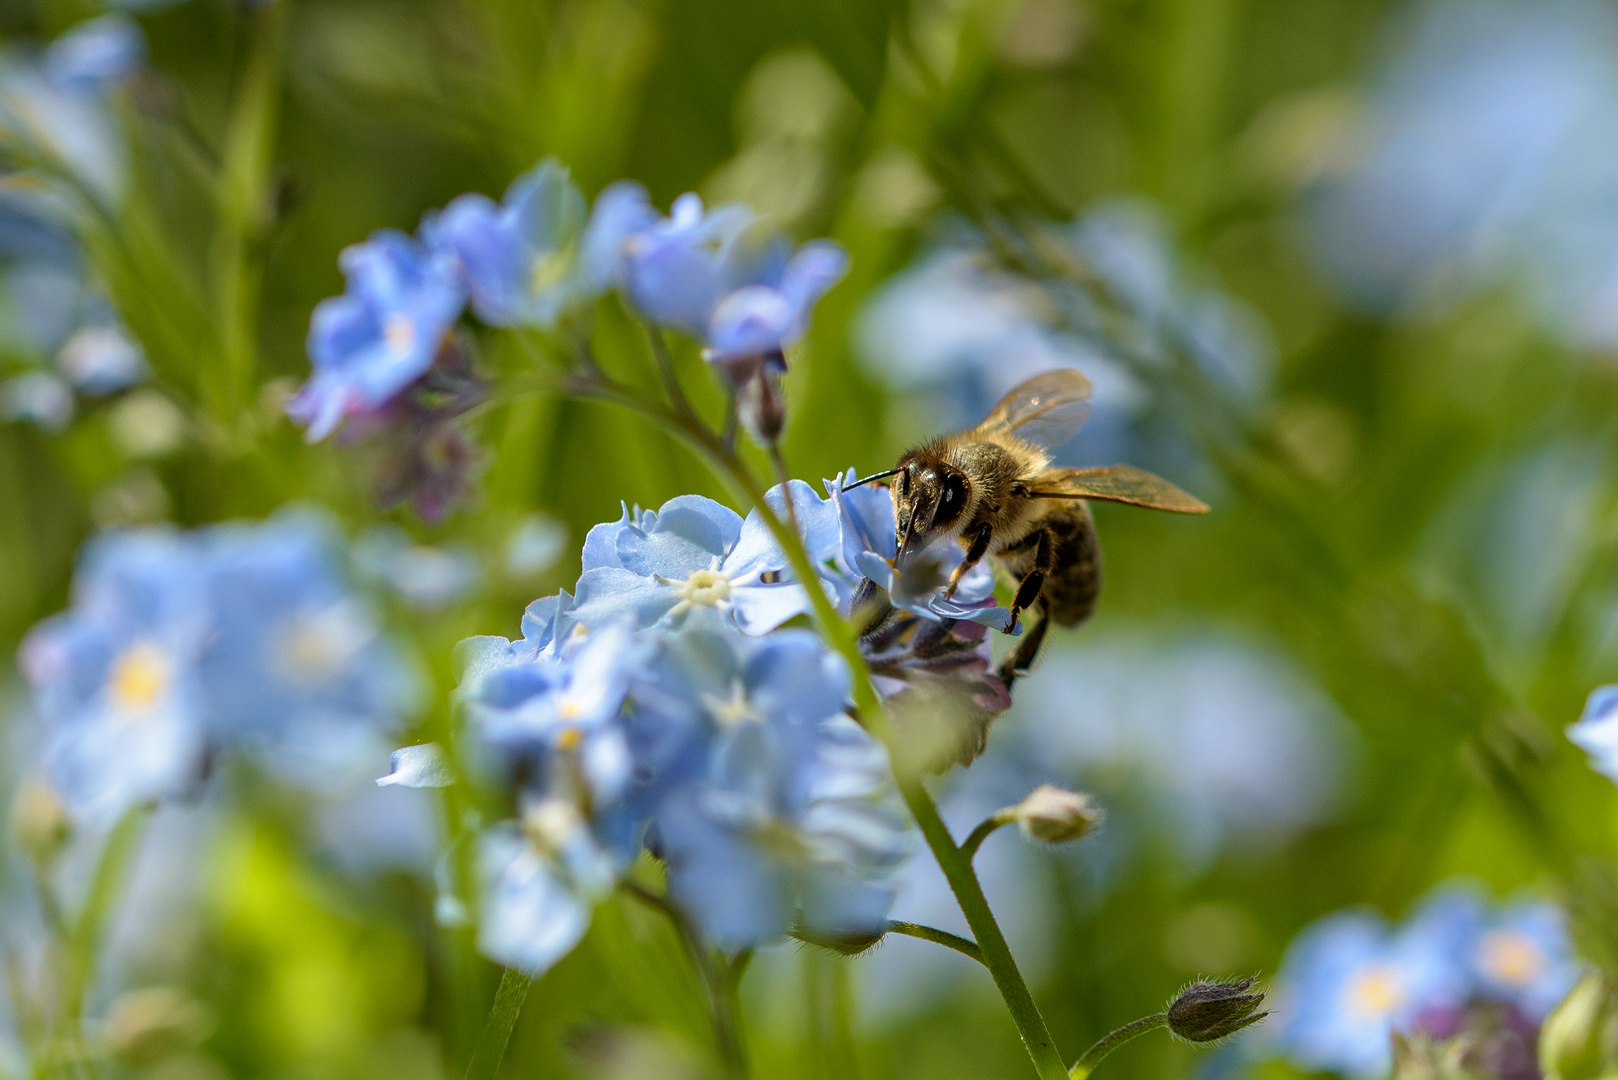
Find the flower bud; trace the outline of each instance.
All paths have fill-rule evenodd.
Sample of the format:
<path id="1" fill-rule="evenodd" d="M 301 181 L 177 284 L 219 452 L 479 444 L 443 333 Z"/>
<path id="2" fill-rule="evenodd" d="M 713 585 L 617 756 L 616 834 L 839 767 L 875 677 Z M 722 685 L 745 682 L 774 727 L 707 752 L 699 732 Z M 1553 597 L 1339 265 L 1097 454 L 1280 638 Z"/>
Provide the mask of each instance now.
<path id="1" fill-rule="evenodd" d="M 180 990 L 170 987 L 153 987 L 125 993 L 114 1002 L 104 1031 L 108 1050 L 120 1061 L 131 1066 L 149 1065 L 194 1046 L 207 1036 L 212 1026 L 205 1009 L 200 1003 Z"/>
<path id="2" fill-rule="evenodd" d="M 1201 1043 L 1219 1040 L 1260 1020 L 1269 1013 L 1256 1011 L 1265 999 L 1264 991 L 1253 991 L 1256 979 L 1250 978 L 1226 982 L 1210 982 L 1199 980 L 1190 984 L 1176 996 L 1167 1009 L 1168 1026 L 1173 1034 L 1188 1041 Z"/>
<path id="3" fill-rule="evenodd" d="M 1541 1070 L 1546 1080 L 1593 1080 L 1608 1073 L 1607 1063 L 1613 1055 L 1616 1016 L 1613 988 L 1604 973 L 1592 970 L 1584 976 L 1544 1021 L 1540 1031 L 1538 1050 Z"/>
<path id="4" fill-rule="evenodd" d="M 55 790 L 41 777 L 31 776 L 22 783 L 13 800 L 9 823 L 11 834 L 18 847 L 39 862 L 47 862 L 56 855 L 72 836 L 72 823 L 65 806 Z"/>
<path id="5" fill-rule="evenodd" d="M 1069 791 L 1047 783 L 1036 788 L 1010 811 L 1025 837 L 1049 843 L 1062 843 L 1078 839 L 1088 834 L 1100 820 L 1101 812 L 1090 795 Z"/>

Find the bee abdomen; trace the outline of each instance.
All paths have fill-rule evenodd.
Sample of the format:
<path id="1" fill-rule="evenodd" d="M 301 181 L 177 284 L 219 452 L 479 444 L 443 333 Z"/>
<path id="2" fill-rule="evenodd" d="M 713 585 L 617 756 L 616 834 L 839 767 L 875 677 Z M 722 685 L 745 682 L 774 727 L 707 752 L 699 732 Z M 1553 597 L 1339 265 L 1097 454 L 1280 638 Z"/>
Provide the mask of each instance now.
<path id="1" fill-rule="evenodd" d="M 1041 601 L 1050 619 L 1060 626 L 1073 627 L 1087 619 L 1094 610 L 1102 585 L 1102 555 L 1092 516 L 1086 503 L 1076 503 L 1073 512 L 1052 516 L 1046 523 L 1054 542 L 1053 571 L 1047 577 L 1041 592 Z"/>

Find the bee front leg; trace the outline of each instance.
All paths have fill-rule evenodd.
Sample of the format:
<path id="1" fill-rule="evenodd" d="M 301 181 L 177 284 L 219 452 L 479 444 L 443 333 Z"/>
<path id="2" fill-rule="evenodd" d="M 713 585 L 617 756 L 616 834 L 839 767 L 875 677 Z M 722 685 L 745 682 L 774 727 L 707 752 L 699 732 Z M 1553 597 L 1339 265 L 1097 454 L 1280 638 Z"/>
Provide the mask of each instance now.
<path id="1" fill-rule="evenodd" d="M 986 554 L 990 545 L 992 536 L 992 525 L 986 522 L 978 531 L 964 558 L 952 573 L 944 596 L 946 600 L 952 598 L 965 574 L 978 564 Z"/>
<path id="2" fill-rule="evenodd" d="M 1011 618 L 1005 633 L 1015 633 L 1021 612 L 1030 606 L 1038 599 L 1046 577 L 1054 566 L 1054 541 L 1048 528 L 1040 533 L 1033 567 L 1020 583 L 1011 608 Z"/>

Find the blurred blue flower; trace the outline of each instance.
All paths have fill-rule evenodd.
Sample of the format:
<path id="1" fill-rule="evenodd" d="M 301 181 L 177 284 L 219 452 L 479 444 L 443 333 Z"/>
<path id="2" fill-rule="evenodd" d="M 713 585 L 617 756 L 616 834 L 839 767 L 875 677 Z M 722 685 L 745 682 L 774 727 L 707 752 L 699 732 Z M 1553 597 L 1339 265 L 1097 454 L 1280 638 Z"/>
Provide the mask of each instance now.
<path id="1" fill-rule="evenodd" d="M 706 212 L 698 195 L 689 192 L 675 200 L 668 218 L 662 218 L 629 236 L 624 243 L 624 289 L 631 302 L 650 319 L 662 325 L 680 329 L 700 340 L 705 338 L 714 309 L 724 295 L 737 286 L 733 261 L 754 218 L 741 206 L 722 206 Z"/>
<path id="2" fill-rule="evenodd" d="M 722 206 L 705 212 L 699 196 L 689 192 L 675 201 L 669 216 L 635 232 L 624 242 L 623 280 L 626 294 L 638 309 L 658 324 L 680 329 L 706 345 L 705 358 L 725 366 L 780 352 L 803 336 L 813 304 L 847 271 L 847 253 L 830 241 L 814 241 L 793 252 L 782 238 L 761 233 L 752 214 L 741 206 Z"/>
<path id="3" fill-rule="evenodd" d="M 624 282 L 626 273 L 626 247 L 630 238 L 657 221 L 658 216 L 651 206 L 644 188 L 631 181 L 618 181 L 606 187 L 598 194 L 579 244 L 577 272 L 580 287 L 584 295 L 593 297 Z"/>
<path id="4" fill-rule="evenodd" d="M 753 279 L 722 298 L 714 308 L 708 329 L 705 358 L 720 364 L 780 352 L 804 336 L 813 304 L 845 274 L 849 259 L 841 247 L 827 240 L 805 244 L 787 260 L 780 249 L 754 270 Z"/>
<path id="5" fill-rule="evenodd" d="M 44 56 L 43 67 L 46 76 L 54 83 L 65 88 L 90 91 L 100 91 L 136 70 L 145 60 L 145 40 L 137 23 L 128 14 L 113 12 L 79 24 L 51 43 Z"/>
<path id="6" fill-rule="evenodd" d="M 1333 1070 L 1354 1077 L 1370 1078 L 1385 1075 L 1391 1066 L 1390 1036 L 1395 1031 L 1408 1031 L 1421 1009 L 1463 1003 L 1467 994 L 1466 976 L 1450 938 L 1442 932 L 1444 927 L 1427 924 L 1392 933 L 1382 919 L 1366 912 L 1344 912 L 1321 919 L 1295 937 L 1282 963 L 1277 1001 L 1282 1023 L 1275 1039 L 1287 1055 L 1305 1068 Z"/>
<path id="7" fill-rule="evenodd" d="M 186 534 L 157 529 L 108 534 L 89 542 L 82 554 L 71 609 L 36 626 L 24 643 L 20 660 L 48 733 L 44 763 L 51 780 L 78 814 L 101 821 L 138 802 L 186 794 L 201 783 L 204 766 L 222 751 L 251 754 L 269 770 L 305 786 L 328 785 L 367 768 L 386 744 L 379 741 L 411 705 L 416 686 L 402 660 L 342 578 L 331 528 L 310 515 L 287 514 L 260 524 L 227 524 Z"/>
<path id="8" fill-rule="evenodd" d="M 655 811 L 652 844 L 667 864 L 670 893 L 710 939 L 725 949 L 777 938 L 796 923 L 829 935 L 865 932 L 881 927 L 895 891 L 891 876 L 911 851 L 911 839 L 880 745 L 842 713 L 850 682 L 846 668 L 811 633 L 785 630 L 756 640 L 735 633 L 689 630 L 667 643 L 684 686 L 675 692 L 688 710 L 701 716 L 709 735 L 704 761 L 670 789 Z"/>
<path id="9" fill-rule="evenodd" d="M 110 394 L 134 385 L 146 375 L 145 355 L 139 344 L 119 325 L 93 324 L 81 327 L 63 345 L 56 357 L 57 367 L 66 378 L 83 393 L 93 396 Z"/>
<path id="10" fill-rule="evenodd" d="M 1317 260 L 1348 299 L 1379 313 L 1449 307 L 1474 292 L 1510 281 L 1525 285 L 1547 325 L 1576 344 L 1611 348 L 1618 340 L 1611 299 L 1618 287 L 1618 219 L 1612 212 L 1618 173 L 1610 148 L 1618 137 L 1618 22 L 1609 6 L 1587 0 L 1513 1 L 1485 4 L 1437 0 L 1417 6 L 1397 28 L 1353 137 L 1355 165 L 1312 191 L 1305 205 Z"/>
<path id="11" fill-rule="evenodd" d="M 575 266 L 586 216 L 585 201 L 571 181 L 566 168 L 551 158 L 512 182 L 499 206 L 481 194 L 464 194 L 424 220 L 420 232 L 429 250 L 453 253 L 465 272 L 473 307 L 479 318 L 493 325 L 532 324 L 551 328 L 568 307 L 585 297 Z"/>
<path id="12" fill-rule="evenodd" d="M 324 520 L 308 514 L 286 513 L 263 523 L 217 525 L 203 534 L 200 545 L 213 611 L 212 639 L 201 659 L 200 674 L 206 695 L 210 728 L 221 743 L 258 751 L 262 763 L 290 780 L 311 786 L 368 768 L 383 745 L 380 741 L 413 705 L 415 687 L 410 672 L 370 611 L 352 591 L 341 570 L 339 539 Z"/>
<path id="13" fill-rule="evenodd" d="M 309 442 L 325 438 L 351 413 L 374 413 L 429 370 L 465 305 L 465 289 L 455 259 L 445 252 L 428 251 L 400 232 L 382 229 L 365 242 L 345 248 L 339 260 L 348 283 L 344 294 L 316 305 L 307 342 L 314 373 L 288 405 L 289 415 L 306 426 Z"/>
<path id="14" fill-rule="evenodd" d="M 74 402 L 71 388 L 62 379 L 44 371 L 28 371 L 0 383 L 0 417 L 9 420 L 30 422 L 46 432 L 59 432 L 66 428 L 74 414 Z"/>
<path id="15" fill-rule="evenodd" d="M 1223 848 L 1273 846 L 1303 827 L 1326 820 L 1340 807 L 1355 754 L 1352 728 L 1320 690 L 1273 652 L 1230 635 L 1200 631 L 1164 640 L 1137 633 L 1119 633 L 1071 651 L 1057 650 L 1019 686 L 1017 712 L 1042 755 L 1069 785 L 1101 794 L 1118 827 L 1138 823 L 1139 831 L 1156 833 L 1191 868 L 1203 867 Z"/>
<path id="16" fill-rule="evenodd" d="M 402 530 L 390 525 L 377 525 L 369 529 L 356 540 L 352 554 L 357 570 L 369 580 L 381 584 L 412 606 L 427 610 L 439 610 L 458 602 L 478 586 L 482 575 L 477 560 L 469 551 L 456 547 L 431 547 L 414 544 Z"/>
<path id="17" fill-rule="evenodd" d="M 627 510 L 621 522 L 592 528 L 585 545 L 585 571 L 579 580 L 573 618 L 592 627 L 626 618 L 643 627 L 680 621 L 689 613 L 710 609 L 731 616 L 747 633 L 764 634 L 810 607 L 802 585 L 792 580 L 790 566 L 755 510 L 744 520 L 728 508 L 701 496 L 681 496 L 631 522 Z M 807 484 L 794 479 L 790 487 L 793 506 L 811 558 L 818 563 L 830 558 L 839 544 L 836 508 L 816 496 Z M 776 513 L 784 516 L 785 502 L 779 485 L 765 496 Z"/>
<path id="18" fill-rule="evenodd" d="M 136 803 L 182 794 L 198 781 L 207 740 L 207 708 L 198 664 L 212 631 L 207 597 L 193 545 L 174 532 L 155 531 L 108 534 L 91 541 L 81 553 L 71 609 L 36 626 L 22 644 L 20 666 L 31 685 L 37 712 L 48 730 L 43 766 L 53 784 L 77 815 L 104 823 Z"/>
<path id="19" fill-rule="evenodd" d="M 1505 1002 L 1517 1007 L 1536 1025 L 1568 994 L 1583 968 L 1573 957 L 1564 913 L 1555 903 L 1520 901 L 1494 913 L 1482 926 L 1471 951 L 1473 971 L 1480 996 L 1489 1000 Z"/>
<path id="20" fill-rule="evenodd" d="M 1591 767 L 1618 784 L 1618 684 L 1599 687 L 1590 693 L 1579 721 L 1567 729 L 1567 737 L 1589 755 Z"/>
<path id="21" fill-rule="evenodd" d="M 478 856 L 481 895 L 478 944 L 484 954 L 499 963 L 537 977 L 578 944 L 588 926 L 594 904 L 609 892 L 617 878 L 612 859 L 598 846 L 582 816 L 571 801 L 553 797 L 528 804 L 519 821 L 499 823 L 481 835 Z"/>

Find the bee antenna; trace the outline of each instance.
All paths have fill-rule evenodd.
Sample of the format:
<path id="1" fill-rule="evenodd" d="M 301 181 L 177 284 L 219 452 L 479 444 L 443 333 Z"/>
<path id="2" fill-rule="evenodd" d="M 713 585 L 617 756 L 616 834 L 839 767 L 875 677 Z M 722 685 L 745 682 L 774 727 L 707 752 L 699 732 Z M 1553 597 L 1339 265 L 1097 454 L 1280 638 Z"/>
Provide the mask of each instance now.
<path id="1" fill-rule="evenodd" d="M 899 468 L 895 468 L 865 477 L 845 486 L 841 490 L 846 491 L 895 475 L 903 470 Z"/>

